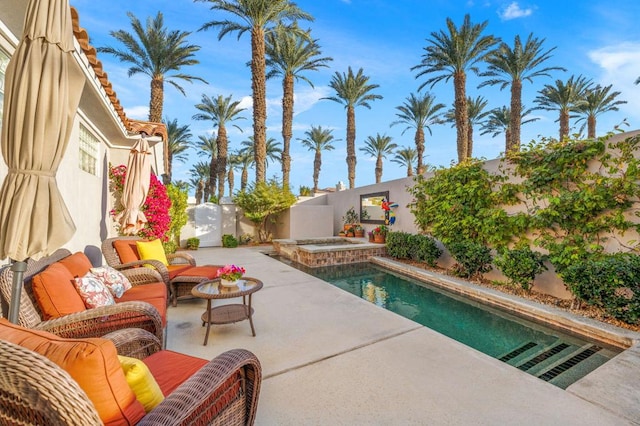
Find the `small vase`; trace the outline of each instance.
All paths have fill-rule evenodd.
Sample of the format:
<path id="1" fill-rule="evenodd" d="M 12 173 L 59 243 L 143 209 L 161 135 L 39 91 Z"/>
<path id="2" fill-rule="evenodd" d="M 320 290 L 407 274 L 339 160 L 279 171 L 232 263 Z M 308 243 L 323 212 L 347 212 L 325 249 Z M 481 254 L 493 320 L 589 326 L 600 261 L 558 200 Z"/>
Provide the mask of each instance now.
<path id="1" fill-rule="evenodd" d="M 220 282 L 222 286 L 227 287 L 236 287 L 237 285 L 237 280 L 229 280 L 222 278 L 221 278 Z"/>

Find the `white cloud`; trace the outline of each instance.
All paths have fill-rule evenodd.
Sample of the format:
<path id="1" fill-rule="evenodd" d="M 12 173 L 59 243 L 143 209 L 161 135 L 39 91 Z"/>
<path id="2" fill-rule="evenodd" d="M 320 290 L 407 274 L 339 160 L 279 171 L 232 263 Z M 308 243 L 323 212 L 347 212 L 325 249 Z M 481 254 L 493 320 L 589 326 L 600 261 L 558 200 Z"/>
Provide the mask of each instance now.
<path id="1" fill-rule="evenodd" d="M 533 8 L 527 8 L 523 9 L 517 2 L 513 2 L 498 12 L 498 14 L 503 21 L 520 18 L 524 17 L 529 16 L 533 13 Z"/>
<path id="2" fill-rule="evenodd" d="M 141 120 L 148 120 L 149 112 L 149 106 L 128 106 L 124 108 L 126 113 L 127 117 L 134 119 Z"/>

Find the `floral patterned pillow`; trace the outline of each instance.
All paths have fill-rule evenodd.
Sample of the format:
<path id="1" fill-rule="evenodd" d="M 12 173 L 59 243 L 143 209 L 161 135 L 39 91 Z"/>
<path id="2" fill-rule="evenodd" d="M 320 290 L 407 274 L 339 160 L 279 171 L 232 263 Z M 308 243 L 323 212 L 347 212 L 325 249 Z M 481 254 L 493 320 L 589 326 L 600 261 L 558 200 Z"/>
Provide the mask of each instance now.
<path id="1" fill-rule="evenodd" d="M 126 276 L 117 270 L 109 266 L 105 265 L 105 266 L 91 268 L 90 272 L 103 282 L 115 298 L 121 298 L 124 292 L 132 288 L 132 285 Z"/>
<path id="2" fill-rule="evenodd" d="M 75 285 L 77 290 L 84 302 L 87 308 L 94 308 L 104 306 L 114 305 L 115 301 L 110 291 L 103 282 L 90 272 L 89 272 L 83 277 L 75 277 Z"/>

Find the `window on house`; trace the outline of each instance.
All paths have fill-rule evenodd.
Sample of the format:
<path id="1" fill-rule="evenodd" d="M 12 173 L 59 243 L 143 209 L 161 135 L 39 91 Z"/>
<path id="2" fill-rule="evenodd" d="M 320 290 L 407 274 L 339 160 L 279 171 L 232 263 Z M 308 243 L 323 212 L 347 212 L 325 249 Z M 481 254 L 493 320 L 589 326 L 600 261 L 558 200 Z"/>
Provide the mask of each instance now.
<path id="1" fill-rule="evenodd" d="M 97 176 L 97 169 L 99 148 L 100 142 L 84 125 L 80 124 L 79 147 L 79 167 L 84 171 Z"/>
<path id="2" fill-rule="evenodd" d="M 0 49 L 0 128 L 2 128 L 2 121 L 4 98 L 5 78 L 7 66 L 10 58 L 8 54 L 4 51 Z"/>

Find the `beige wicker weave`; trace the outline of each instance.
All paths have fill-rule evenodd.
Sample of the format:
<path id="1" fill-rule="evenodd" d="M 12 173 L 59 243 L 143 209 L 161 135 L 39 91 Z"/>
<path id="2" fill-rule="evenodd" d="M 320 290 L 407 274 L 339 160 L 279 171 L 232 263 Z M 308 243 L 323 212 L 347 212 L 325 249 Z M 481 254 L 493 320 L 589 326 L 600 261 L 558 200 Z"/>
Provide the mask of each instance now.
<path id="1" fill-rule="evenodd" d="M 123 263 L 113 245 L 113 242 L 117 240 L 142 241 L 142 238 L 134 236 L 120 236 L 104 240 L 101 247 L 102 251 L 108 265 L 116 269 L 121 270 L 136 267 L 151 265 L 158 271 L 169 288 L 172 306 L 176 307 L 178 298 L 187 297 L 191 297 L 191 291 L 193 287 L 203 281 L 211 279 L 210 277 L 200 276 L 184 276 L 178 275 L 171 280 L 169 276 L 169 271 L 162 262 L 154 260 L 140 260 L 135 262 Z M 197 266 L 194 258 L 190 254 L 183 252 L 178 252 L 171 254 L 166 254 L 167 260 L 171 265 L 182 264 L 193 266 Z"/>
<path id="2" fill-rule="evenodd" d="M 59 249 L 50 256 L 41 259 L 37 261 L 29 260 L 24 274 L 22 295 L 20 299 L 19 319 L 18 323 L 22 326 L 29 328 L 47 331 L 60 336 L 69 338 L 90 337 L 101 337 L 111 332 L 125 328 L 139 328 L 152 332 L 162 343 L 164 339 L 164 332 L 161 317 L 156 308 L 147 302 L 137 301 L 118 303 L 114 305 L 90 309 L 61 317 L 45 321 L 38 305 L 35 301 L 31 285 L 32 277 L 45 269 L 51 264 L 70 255 L 69 251 L 65 249 Z M 157 273 L 147 268 L 139 268 L 140 270 L 123 271 L 133 285 L 142 285 L 146 283 L 163 281 Z M 5 306 L 10 305 L 13 274 L 9 267 L 0 269 L 0 295 Z"/>
<path id="3" fill-rule="evenodd" d="M 246 350 L 236 349 L 224 353 L 212 360 L 170 394 L 137 424 L 142 425 L 250 425 L 254 424 L 262 376 L 260 363 L 252 353 Z M 15 344 L 0 339 L 0 425 L 68 425 L 75 426 L 102 425 L 101 421 L 93 405 L 84 392 L 66 372 L 43 356 Z M 135 344 L 144 330 L 122 330 L 113 334 L 113 338 L 125 344 L 117 347 L 120 355 L 139 356 L 141 352 L 127 352 L 126 348 Z M 240 371 L 240 384 L 229 405 L 218 413 L 216 394 L 233 387 L 237 382 L 227 383 L 228 378 Z M 152 342 L 155 338 L 149 335 L 145 342 Z M 156 339 L 155 349 L 159 350 L 159 343 Z"/>

